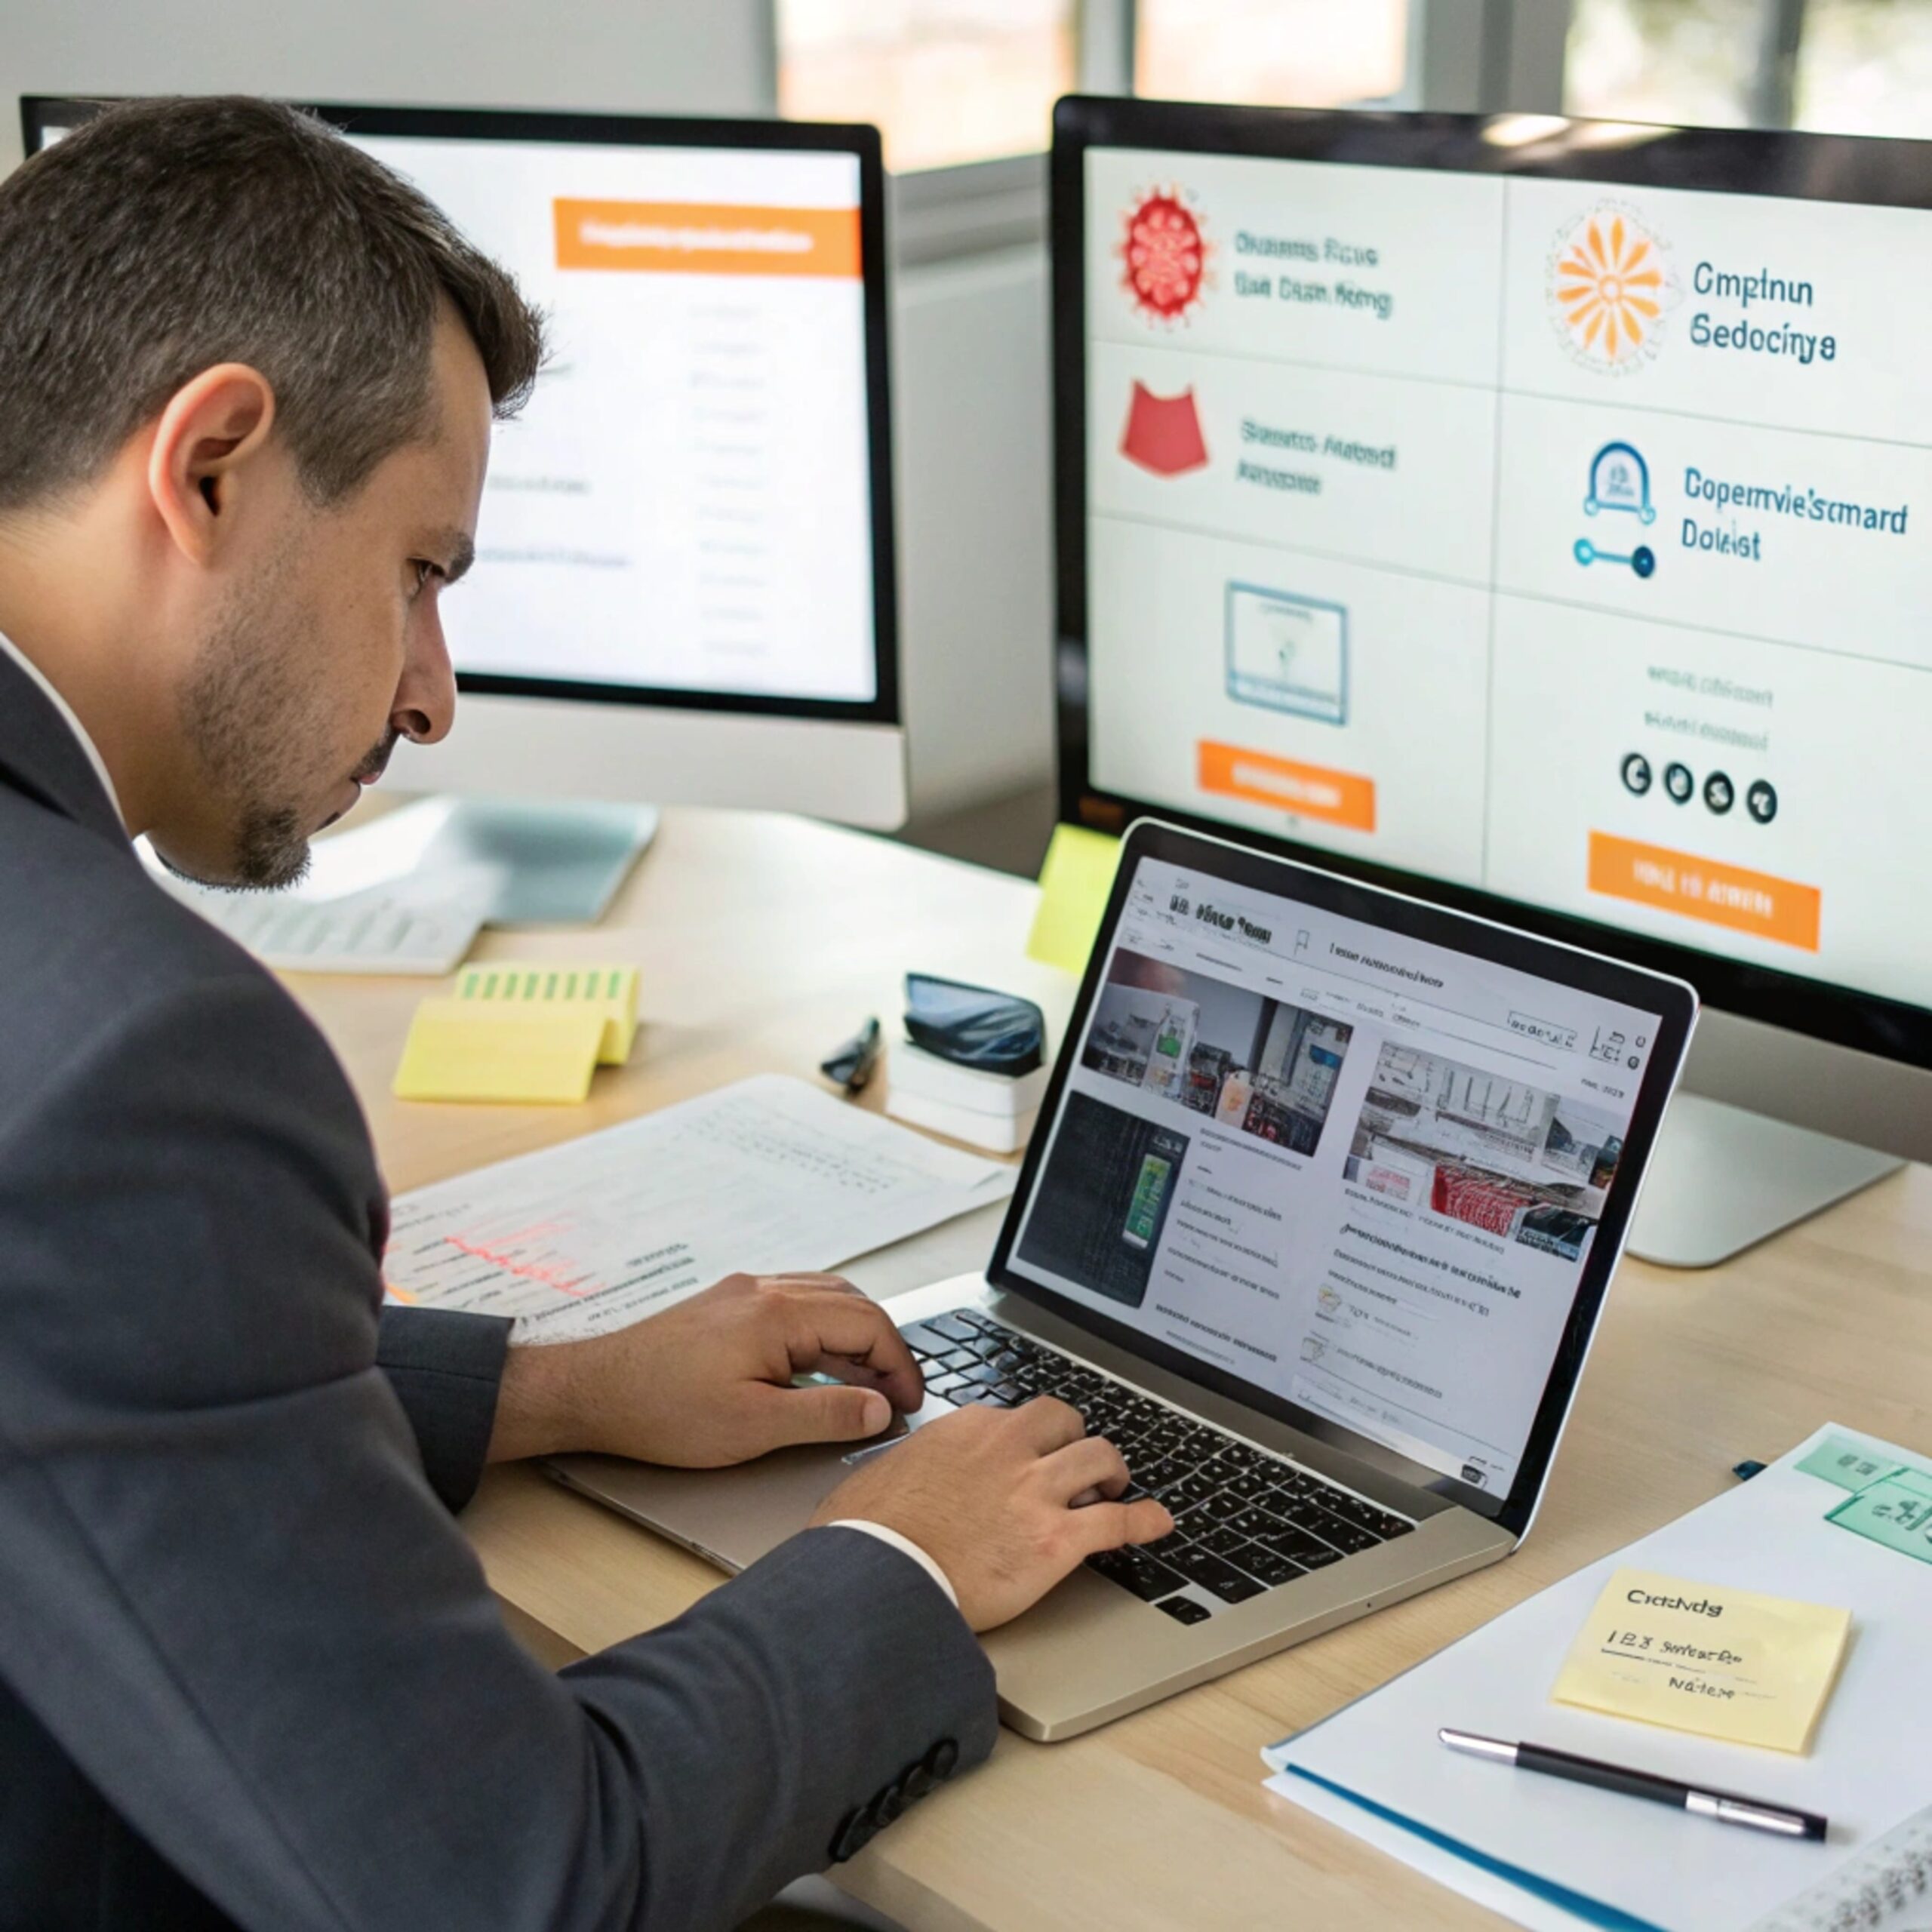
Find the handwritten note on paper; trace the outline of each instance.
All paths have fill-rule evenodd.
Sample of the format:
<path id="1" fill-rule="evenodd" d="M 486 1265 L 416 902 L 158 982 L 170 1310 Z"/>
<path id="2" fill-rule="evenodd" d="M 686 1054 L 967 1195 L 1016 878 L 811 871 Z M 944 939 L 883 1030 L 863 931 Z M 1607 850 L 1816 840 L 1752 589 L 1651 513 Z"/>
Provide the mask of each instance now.
<path id="1" fill-rule="evenodd" d="M 1804 1753 L 1837 1675 L 1850 1628 L 1850 1611 L 1624 1567 L 1610 1577 L 1571 1651 L 1552 1696 L 1555 1701 L 1728 1741 Z"/>
<path id="2" fill-rule="evenodd" d="M 515 1317 L 519 1341 L 566 1340 L 622 1327 L 728 1273 L 829 1269 L 1011 1193 L 1017 1171 L 945 1147 L 790 1078 L 765 1075 L 595 1134 L 398 1198 L 384 1272 L 397 1300 Z"/>

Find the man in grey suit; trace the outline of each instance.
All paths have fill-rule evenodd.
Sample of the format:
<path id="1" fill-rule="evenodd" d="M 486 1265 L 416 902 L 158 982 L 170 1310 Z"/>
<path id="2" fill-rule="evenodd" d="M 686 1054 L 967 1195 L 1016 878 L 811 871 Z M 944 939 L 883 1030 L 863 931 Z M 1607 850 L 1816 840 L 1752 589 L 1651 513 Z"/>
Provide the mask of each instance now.
<path id="1" fill-rule="evenodd" d="M 550 1675 L 512 1643 L 453 1520 L 489 1459 L 581 1447 L 693 1465 L 738 1460 L 789 1441 L 863 1437 L 921 1399 L 915 1369 L 883 1314 L 830 1277 L 732 1281 L 617 1337 L 521 1351 L 496 1321 L 380 1307 L 386 1201 L 355 1100 L 322 1040 L 269 975 L 149 882 L 128 841 L 141 832 L 192 876 L 263 886 L 299 875 L 312 832 L 349 808 L 399 735 L 441 737 L 454 703 L 438 601 L 468 561 L 492 422 L 528 391 L 541 357 L 539 325 L 508 281 L 412 191 L 314 122 L 238 100 L 114 109 L 0 184 L 0 1927 L 149 1928 L 663 1928 L 728 1926 L 793 1876 L 842 1857 L 993 1743 L 991 1672 L 972 1634 L 1023 1609 L 1090 1552 L 1166 1533 L 1158 1504 L 1120 1503 L 1121 1460 L 1057 1403 L 948 1419 L 848 1483 L 812 1527 L 670 1626 Z M 846 1386 L 794 1389 L 795 1373 L 823 1367 Z"/>

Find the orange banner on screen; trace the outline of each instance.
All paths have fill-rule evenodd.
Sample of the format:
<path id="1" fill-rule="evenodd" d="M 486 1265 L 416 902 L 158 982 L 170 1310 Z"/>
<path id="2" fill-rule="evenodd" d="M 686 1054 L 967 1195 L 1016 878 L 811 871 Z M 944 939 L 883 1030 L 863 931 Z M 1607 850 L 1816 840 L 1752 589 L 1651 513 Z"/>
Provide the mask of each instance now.
<path id="1" fill-rule="evenodd" d="M 856 208 L 823 209 L 558 198 L 554 204 L 558 267 L 646 272 L 856 278 L 861 273 L 860 213 Z"/>
<path id="2" fill-rule="evenodd" d="M 1358 831 L 1373 832 L 1376 824 L 1375 785 L 1371 779 L 1211 741 L 1198 743 L 1198 783 L 1211 794 L 1238 798 Z"/>
<path id="3" fill-rule="evenodd" d="M 1589 884 L 1592 891 L 1814 952 L 1820 949 L 1822 895 L 1817 888 L 1744 869 L 1594 832 L 1590 834 Z"/>

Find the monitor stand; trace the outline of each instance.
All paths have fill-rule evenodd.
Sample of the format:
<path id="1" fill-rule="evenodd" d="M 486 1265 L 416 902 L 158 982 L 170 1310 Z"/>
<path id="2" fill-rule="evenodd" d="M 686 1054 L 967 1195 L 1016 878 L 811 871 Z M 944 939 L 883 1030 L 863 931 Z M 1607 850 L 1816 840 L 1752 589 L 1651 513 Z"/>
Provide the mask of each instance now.
<path id="1" fill-rule="evenodd" d="M 461 798 L 453 800 L 427 856 L 432 865 L 442 869 L 488 869 L 499 874 L 500 881 L 486 918 L 493 928 L 592 924 L 600 920 L 632 866 L 657 832 L 659 813 L 651 806 Z"/>
<path id="2" fill-rule="evenodd" d="M 1883 1178 L 1906 1164 L 1897 1158 L 1697 1094 L 1679 1092 L 1666 1114 L 1628 1241 L 1629 1252 L 1656 1265 L 1687 1269 L 1712 1266 Z"/>

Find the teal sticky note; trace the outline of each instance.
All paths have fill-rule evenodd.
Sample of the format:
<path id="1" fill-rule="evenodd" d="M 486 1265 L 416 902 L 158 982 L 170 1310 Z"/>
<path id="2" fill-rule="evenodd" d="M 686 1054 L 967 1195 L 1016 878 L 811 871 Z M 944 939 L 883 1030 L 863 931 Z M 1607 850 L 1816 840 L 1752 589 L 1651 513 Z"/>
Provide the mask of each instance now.
<path id="1" fill-rule="evenodd" d="M 1889 1457 L 1873 1457 L 1868 1446 L 1845 1435 L 1831 1435 L 1796 1466 L 1798 1471 L 1822 1479 L 1845 1490 L 1855 1492 L 1895 1473 L 1900 1466 Z"/>
<path id="2" fill-rule="evenodd" d="M 1860 1490 L 1829 1513 L 1827 1521 L 1926 1563 L 1932 1564 L 1932 1480 L 1911 1470 L 1902 1470 Z"/>

